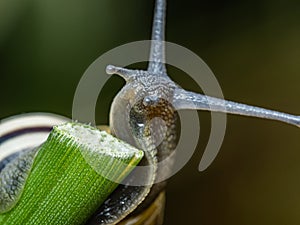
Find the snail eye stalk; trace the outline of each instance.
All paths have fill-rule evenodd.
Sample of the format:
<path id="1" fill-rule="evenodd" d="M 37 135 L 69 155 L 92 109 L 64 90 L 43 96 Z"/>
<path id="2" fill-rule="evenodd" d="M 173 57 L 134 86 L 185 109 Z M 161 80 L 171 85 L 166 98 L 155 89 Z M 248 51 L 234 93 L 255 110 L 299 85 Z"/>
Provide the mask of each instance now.
<path id="1" fill-rule="evenodd" d="M 166 69 L 164 64 L 165 60 L 165 46 L 164 42 L 165 38 L 165 30 L 166 0 L 157 0 L 155 6 L 153 22 L 152 34 L 151 38 L 152 40 L 150 52 L 150 58 L 148 67 L 148 71 L 151 73 L 159 75 L 166 74 Z"/>
<path id="2" fill-rule="evenodd" d="M 221 112 L 240 115 L 267 119 L 280 121 L 286 123 L 300 127 L 300 117 L 298 116 L 276 111 L 248 105 L 211 97 L 196 93 L 183 90 L 179 88 L 175 90 L 173 101 L 174 106 L 177 110 L 182 109 L 187 109 L 204 110 L 217 112 Z"/>

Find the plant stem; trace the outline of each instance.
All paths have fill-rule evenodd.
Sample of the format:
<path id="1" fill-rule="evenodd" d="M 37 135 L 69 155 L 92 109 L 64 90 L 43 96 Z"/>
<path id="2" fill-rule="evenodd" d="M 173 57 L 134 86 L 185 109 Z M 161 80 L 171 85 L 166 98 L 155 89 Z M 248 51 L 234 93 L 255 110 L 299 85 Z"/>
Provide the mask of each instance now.
<path id="1" fill-rule="evenodd" d="M 136 149 L 104 132 L 101 132 L 89 126 L 76 123 L 68 123 L 54 128 L 47 140 L 40 148 L 35 159 L 30 173 L 27 179 L 23 193 L 20 199 L 14 208 L 8 212 L 0 215 L 0 224 L 6 225 L 25 224 L 36 224 L 40 225 L 47 224 L 83 224 L 91 214 L 104 202 L 107 197 L 117 186 L 120 181 L 126 177 L 143 156 L 143 152 Z M 106 177 L 113 178 L 114 182 L 110 180 Z"/>

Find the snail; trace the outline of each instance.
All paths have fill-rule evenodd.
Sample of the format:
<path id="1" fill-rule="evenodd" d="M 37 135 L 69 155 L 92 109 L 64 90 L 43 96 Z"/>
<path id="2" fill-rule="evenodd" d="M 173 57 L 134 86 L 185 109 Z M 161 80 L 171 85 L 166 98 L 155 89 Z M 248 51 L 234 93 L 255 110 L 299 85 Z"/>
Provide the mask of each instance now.
<path id="1" fill-rule="evenodd" d="M 153 202 L 160 198 L 165 186 L 165 182 L 156 183 L 156 180 L 160 177 L 162 173 L 169 173 L 172 166 L 172 162 L 163 170 L 158 169 L 158 163 L 170 155 L 175 149 L 178 134 L 176 128 L 178 121 L 178 115 L 177 110 L 185 109 L 214 111 L 256 117 L 281 121 L 290 124 L 300 127 L 300 117 L 275 111 L 224 100 L 184 90 L 169 78 L 164 62 L 165 54 L 164 40 L 166 0 L 156 0 L 153 25 L 149 64 L 147 70 L 131 70 L 110 65 L 107 68 L 107 74 L 117 74 L 121 76 L 126 80 L 126 84 L 114 99 L 111 106 L 110 117 L 110 131 L 117 137 L 141 149 L 146 153 L 141 165 L 149 166 L 149 169 L 143 178 L 146 185 L 138 186 L 131 185 L 138 175 L 134 173 L 126 179 L 125 184 L 121 184 L 116 190 L 100 207 L 86 224 L 116 224 L 120 222 L 125 218 L 135 216 L 150 207 Z M 30 153 L 28 150 L 24 152 L 25 146 L 21 149 L 17 149 L 5 156 L 1 158 L 0 173 L 11 161 Z M 7 130 L 6 134 L 0 132 L 0 141 L 1 147 L 10 140 L 12 140 L 10 134 L 18 134 L 20 123 L 17 123 L 17 127 L 4 127 L 4 122 L 0 127 Z M 43 130 L 29 129 L 25 128 L 24 132 L 29 134 L 36 131 L 41 132 Z M 31 117 L 31 124 L 35 127 L 40 127 L 36 122 L 36 117 Z M 13 207 L 18 198 L 16 193 L 16 198 L 11 202 L 7 202 L 8 207 Z M 46 126 L 40 126 L 48 130 L 58 121 L 56 121 Z M 42 140 L 29 148 L 33 151 Z M 14 146 L 23 146 L 15 142 Z M 12 153 L 22 151 L 23 154 Z M 0 191 L 0 200 L 3 198 Z M 13 133 L 8 130 L 13 128 Z M 154 120 L 159 117 L 162 120 Z M 156 141 L 162 136 L 162 140 Z M 66 121 L 63 118 L 60 122 Z M 32 140 L 27 140 L 29 144 Z M 51 116 L 51 120 L 55 117 Z"/>
<path id="2" fill-rule="evenodd" d="M 161 172 L 167 172 L 169 171 L 157 171 L 157 163 L 172 153 L 176 145 L 176 130 L 177 110 L 188 109 L 204 110 L 228 113 L 262 118 L 276 120 L 291 124 L 300 127 L 300 117 L 275 111 L 216 98 L 184 90 L 169 78 L 164 64 L 165 58 L 164 33 L 165 27 L 166 0 L 156 0 L 153 24 L 152 37 L 152 42 L 148 67 L 146 71 L 142 70 L 131 70 L 110 65 L 106 69 L 107 74 L 115 74 L 119 75 L 125 79 L 126 84 L 113 100 L 110 113 L 110 126 L 113 133 L 118 137 L 142 149 L 145 153 L 146 163 L 150 163 L 153 167 L 149 174 L 148 179 L 154 181 Z M 138 212 L 149 204 L 147 196 L 151 196 L 150 200 L 160 192 L 164 188 L 164 183 L 139 187 L 132 187 L 129 180 L 127 186 L 119 186 L 119 192 L 115 195 L 111 195 L 107 201 L 101 206 L 98 212 L 92 220 L 91 224 L 113 224 L 122 219 L 138 207 Z M 163 134 L 164 138 L 156 148 L 154 135 L 149 132 L 151 125 L 150 120 L 156 117 L 163 119 L 167 125 L 168 131 Z M 160 133 L 161 127 L 157 126 L 155 131 Z M 119 202 L 127 202 L 125 206 L 117 203 Z M 131 199 L 128 201 L 128 195 Z"/>

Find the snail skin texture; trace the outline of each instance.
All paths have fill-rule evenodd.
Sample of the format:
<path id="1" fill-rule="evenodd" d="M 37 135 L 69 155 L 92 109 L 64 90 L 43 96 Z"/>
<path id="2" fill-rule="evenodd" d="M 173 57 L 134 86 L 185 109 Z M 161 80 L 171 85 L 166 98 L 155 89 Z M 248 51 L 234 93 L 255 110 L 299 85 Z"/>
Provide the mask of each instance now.
<path id="1" fill-rule="evenodd" d="M 300 117 L 271 110 L 216 98 L 188 91 L 183 89 L 169 78 L 165 65 L 165 48 L 164 43 L 166 4 L 166 0 L 156 0 L 152 32 L 152 42 L 150 53 L 149 64 L 147 70 L 131 70 L 111 65 L 107 66 L 107 74 L 117 74 L 125 79 L 126 84 L 113 100 L 110 113 L 110 128 L 113 135 L 144 151 L 145 156 L 140 165 L 150 165 L 149 169 L 143 178 L 144 186 L 132 186 L 133 181 L 137 179 L 137 175 L 133 173 L 124 184 L 119 185 L 117 189 L 97 211 L 87 224 L 95 224 L 99 225 L 116 224 L 132 213 L 138 213 L 142 211 L 150 205 L 164 189 L 165 182 L 156 184 L 156 180 L 161 176 L 161 173 L 169 173 L 172 167 L 172 163 L 163 171 L 157 170 L 157 163 L 164 159 L 172 153 L 176 147 L 177 135 L 176 128 L 177 122 L 177 111 L 189 109 L 194 110 L 204 110 L 249 116 L 275 120 L 300 127 Z M 153 122 L 153 118 L 159 118 L 165 123 L 159 123 Z M 163 133 L 163 139 L 159 141 L 159 145 L 156 144 L 161 133 Z M 151 131 L 154 125 L 156 133 Z M 167 126 L 167 131 L 163 130 Z"/>
<path id="2" fill-rule="evenodd" d="M 164 41 L 166 5 L 166 0 L 157 0 L 155 6 L 149 64 L 147 70 L 131 70 L 111 65 L 108 65 L 106 71 L 109 74 L 115 74 L 119 75 L 125 79 L 126 84 L 113 100 L 110 113 L 110 126 L 112 133 L 121 139 L 141 149 L 145 152 L 145 157 L 144 164 L 152 164 L 152 170 L 148 174 L 148 181 L 155 181 L 163 172 L 157 170 L 157 163 L 172 153 L 176 145 L 177 135 L 176 131 L 177 115 L 177 110 L 187 109 L 220 112 L 276 120 L 300 127 L 300 117 L 262 108 L 220 99 L 184 90 L 169 78 L 166 68 L 163 62 L 165 61 L 165 50 Z M 112 195 L 105 204 L 104 203 L 93 219 L 91 224 L 113 224 L 120 220 L 138 207 L 138 210 L 148 204 L 149 196 L 155 196 L 164 188 L 164 183 L 139 187 L 134 187 L 130 186 L 130 179 L 127 186 L 120 185 L 118 195 Z M 154 117 L 162 119 L 167 125 L 168 132 L 164 135 L 160 145 L 156 147 L 155 142 L 160 133 L 163 129 L 161 124 L 155 127 L 158 135 L 150 134 L 151 125 L 151 121 Z M 169 165 L 164 173 L 168 173 L 173 165 Z M 119 202 L 126 202 L 125 205 L 116 204 Z"/>

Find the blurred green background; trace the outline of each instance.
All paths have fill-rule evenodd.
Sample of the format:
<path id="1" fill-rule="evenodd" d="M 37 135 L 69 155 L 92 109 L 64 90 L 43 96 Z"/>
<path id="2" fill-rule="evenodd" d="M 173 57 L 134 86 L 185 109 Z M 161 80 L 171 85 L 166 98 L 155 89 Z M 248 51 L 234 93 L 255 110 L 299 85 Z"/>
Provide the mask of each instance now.
<path id="1" fill-rule="evenodd" d="M 119 45 L 138 40 L 149 39 L 151 28 L 153 1 L 79 0 L 68 1 L 46 0 L 0 0 L 0 96 L 1 102 L 0 119 L 23 112 L 40 111 L 52 112 L 71 117 L 73 95 L 80 78 L 89 65 L 101 54 Z M 224 142 L 218 157 L 206 171 L 200 173 L 197 168 L 207 141 L 210 130 L 210 117 L 208 112 L 199 112 L 201 123 L 201 134 L 198 149 L 189 163 L 176 175 L 170 179 L 167 190 L 166 225 L 180 224 L 227 225 L 280 225 L 285 224 L 300 225 L 300 174 L 299 129 L 281 123 L 237 116 L 228 116 L 227 130 Z M 255 0 L 249 1 L 174 0 L 169 2 L 167 20 L 167 40 L 185 46 L 199 55 L 213 70 L 227 99 L 248 103 L 293 113 L 300 113 L 299 99 L 300 95 L 300 2 L 295 0 Z M 99 97 L 97 108 L 97 123 L 102 124 L 108 123 L 109 106 L 113 97 L 125 82 L 113 75 Z M 191 90 L 200 91 L 199 87 L 178 71 L 171 69 L 170 74 L 180 85 Z"/>

